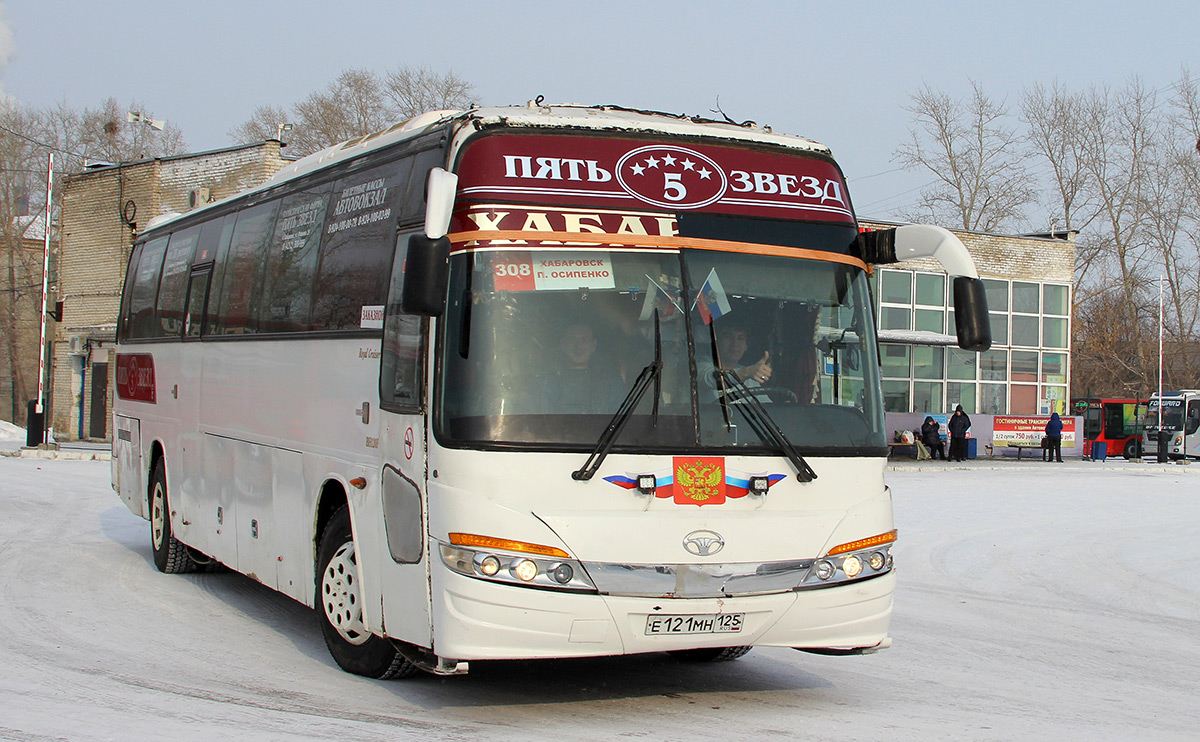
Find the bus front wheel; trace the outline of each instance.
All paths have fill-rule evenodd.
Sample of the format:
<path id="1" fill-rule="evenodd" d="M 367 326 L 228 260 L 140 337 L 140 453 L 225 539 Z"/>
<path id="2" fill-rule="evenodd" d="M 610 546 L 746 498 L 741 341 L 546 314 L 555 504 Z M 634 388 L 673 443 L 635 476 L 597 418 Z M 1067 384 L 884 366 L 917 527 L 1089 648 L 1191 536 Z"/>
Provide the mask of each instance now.
<path id="1" fill-rule="evenodd" d="M 362 600 L 359 582 L 355 549 L 348 507 L 344 506 L 333 515 L 322 534 L 318 555 L 317 603 L 316 610 L 327 647 L 335 661 L 344 671 L 379 679 L 388 679 L 409 676 L 419 669 L 403 657 L 388 640 L 370 633 L 362 621 Z"/>
<path id="2" fill-rule="evenodd" d="M 186 546 L 174 537 L 171 525 L 169 500 L 163 459 L 159 458 L 155 464 L 151 477 L 148 501 L 154 562 L 157 569 L 164 573 L 174 574 L 194 571 L 197 566 Z"/>
<path id="3" fill-rule="evenodd" d="M 1126 443 L 1124 450 L 1124 458 L 1130 460 L 1142 457 L 1142 449 L 1141 440 L 1136 438 L 1131 438 Z"/>

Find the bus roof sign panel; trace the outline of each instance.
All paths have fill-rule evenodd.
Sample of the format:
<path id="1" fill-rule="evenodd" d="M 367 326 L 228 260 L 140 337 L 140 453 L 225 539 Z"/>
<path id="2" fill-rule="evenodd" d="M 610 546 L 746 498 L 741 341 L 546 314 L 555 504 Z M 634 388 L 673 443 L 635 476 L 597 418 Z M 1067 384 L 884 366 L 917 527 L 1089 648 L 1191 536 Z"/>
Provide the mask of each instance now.
<path id="1" fill-rule="evenodd" d="M 850 223 L 854 222 L 844 181 L 836 165 L 824 157 L 786 151 L 771 152 L 741 147 L 688 142 L 686 146 L 619 137 L 588 137 L 540 134 L 484 136 L 465 147 L 459 165 L 460 197 L 471 200 L 522 200 L 536 203 L 626 209 L 651 207 L 672 212 L 700 211 L 781 219 Z"/>

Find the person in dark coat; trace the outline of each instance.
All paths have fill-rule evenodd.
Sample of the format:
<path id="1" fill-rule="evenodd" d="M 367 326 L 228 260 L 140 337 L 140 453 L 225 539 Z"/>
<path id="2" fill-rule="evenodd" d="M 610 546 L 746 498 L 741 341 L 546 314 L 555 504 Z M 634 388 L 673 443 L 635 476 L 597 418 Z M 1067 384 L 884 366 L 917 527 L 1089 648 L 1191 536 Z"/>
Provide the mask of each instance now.
<path id="1" fill-rule="evenodd" d="M 1053 461 L 1062 462 L 1061 453 L 1061 440 L 1063 425 L 1056 411 L 1051 417 L 1045 428 L 1046 442 L 1046 460 Z"/>
<path id="2" fill-rule="evenodd" d="M 932 459 L 946 459 L 945 449 L 940 436 L 940 426 L 931 416 L 927 416 L 921 427 L 921 439 L 924 444 L 929 450 Z"/>
<path id="3" fill-rule="evenodd" d="M 954 413 L 950 418 L 947 424 L 950 436 L 949 459 L 953 461 L 965 461 L 967 457 L 967 434 L 972 422 L 961 405 L 957 405 Z"/>

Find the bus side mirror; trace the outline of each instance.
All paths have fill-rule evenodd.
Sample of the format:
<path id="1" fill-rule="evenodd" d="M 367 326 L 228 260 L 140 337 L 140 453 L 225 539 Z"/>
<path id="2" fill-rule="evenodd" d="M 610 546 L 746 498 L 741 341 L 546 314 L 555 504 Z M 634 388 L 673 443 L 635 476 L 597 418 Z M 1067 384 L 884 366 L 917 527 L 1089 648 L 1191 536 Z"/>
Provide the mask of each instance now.
<path id="1" fill-rule="evenodd" d="M 992 342 L 985 287 L 980 279 L 963 276 L 955 276 L 953 283 L 956 333 L 960 347 L 965 350 L 976 351 L 985 351 L 989 349 Z"/>
<path id="2" fill-rule="evenodd" d="M 431 317 L 440 316 L 445 311 L 449 269 L 450 239 L 444 235 L 434 239 L 418 232 L 410 236 L 405 262 L 401 300 L 401 308 L 405 313 Z"/>
<path id="3" fill-rule="evenodd" d="M 436 167 L 430 170 L 427 183 L 425 225 L 425 235 L 431 239 L 436 239 L 445 236 L 448 232 L 455 200 L 458 177 L 455 173 Z"/>

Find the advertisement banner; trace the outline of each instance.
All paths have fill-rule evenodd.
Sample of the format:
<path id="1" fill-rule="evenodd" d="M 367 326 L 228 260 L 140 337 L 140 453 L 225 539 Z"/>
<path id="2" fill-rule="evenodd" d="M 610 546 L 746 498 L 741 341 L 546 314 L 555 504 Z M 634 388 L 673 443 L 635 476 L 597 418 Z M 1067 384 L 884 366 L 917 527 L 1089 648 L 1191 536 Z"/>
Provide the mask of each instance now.
<path id="1" fill-rule="evenodd" d="M 1050 416 L 995 416 L 993 422 L 993 445 L 1000 445 L 1017 442 L 1038 446 L 1045 435 L 1045 427 L 1050 420 Z M 1074 447 L 1076 439 L 1076 419 L 1072 417 L 1062 417 L 1062 447 L 1067 448 Z"/>

